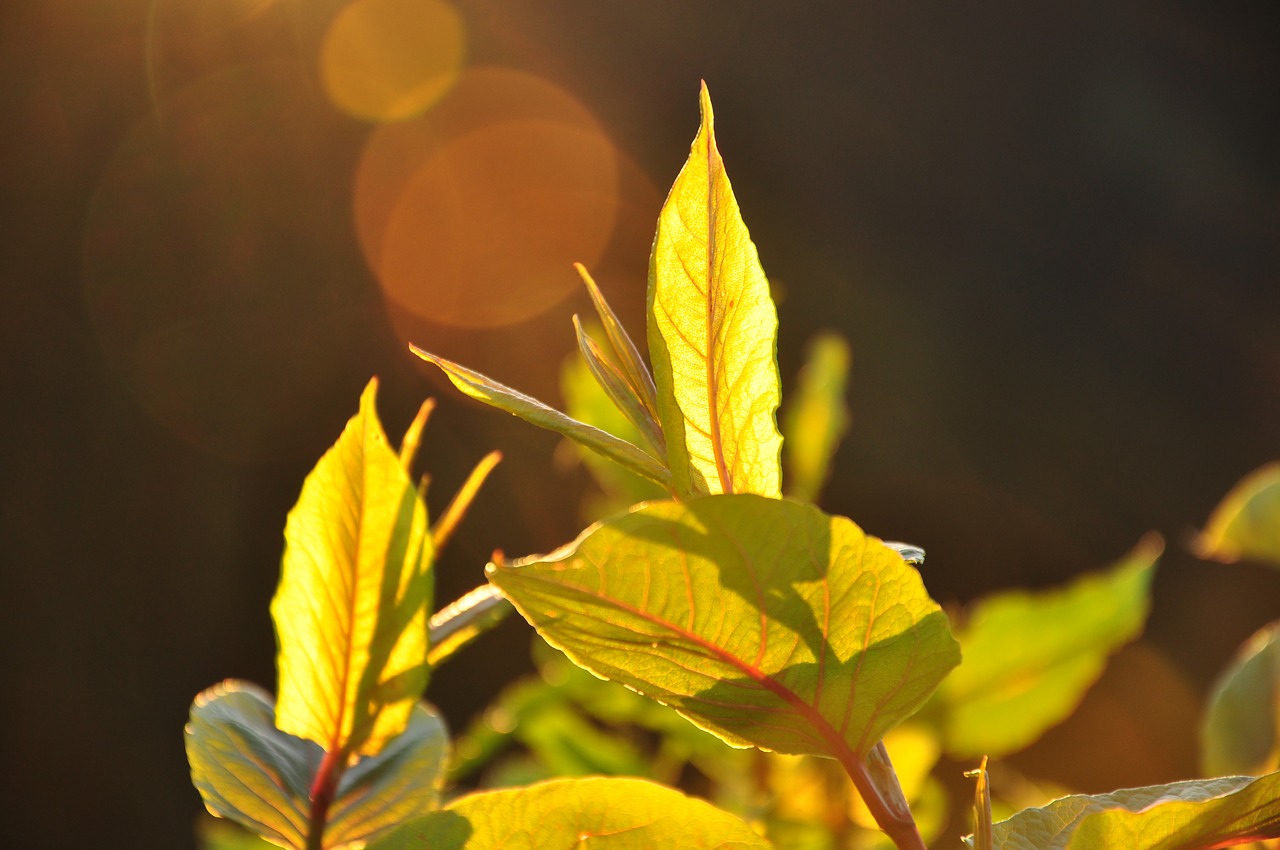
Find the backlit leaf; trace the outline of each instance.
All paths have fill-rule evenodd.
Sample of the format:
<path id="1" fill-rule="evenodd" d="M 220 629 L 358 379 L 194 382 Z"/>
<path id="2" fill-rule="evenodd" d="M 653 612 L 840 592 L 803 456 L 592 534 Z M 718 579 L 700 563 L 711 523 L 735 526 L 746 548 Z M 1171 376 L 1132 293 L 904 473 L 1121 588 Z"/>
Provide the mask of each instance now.
<path id="1" fill-rule="evenodd" d="M 211 814 L 232 819 L 279 846 L 305 848 L 310 808 L 309 788 L 325 754 L 318 744 L 281 732 L 275 724 L 273 699 L 264 691 L 246 682 L 228 681 L 200 693 L 193 705 L 185 732 L 186 748 L 193 781 Z M 404 821 L 434 810 L 438 806 L 440 786 L 447 759 L 448 735 L 439 716 L 419 702 L 412 707 L 405 731 L 390 741 L 378 755 L 360 759 L 344 773 L 328 813 L 324 847 L 331 850 L 367 840 Z"/>
<path id="2" fill-rule="evenodd" d="M 656 482 L 665 488 L 670 486 L 671 474 L 662 463 L 635 445 L 619 439 L 601 430 L 577 421 L 524 394 L 458 364 L 411 346 L 414 353 L 439 367 L 456 387 L 468 396 L 505 411 L 537 426 L 556 432 L 644 477 Z"/>
<path id="3" fill-rule="evenodd" d="M 1196 548 L 1200 556 L 1230 563 L 1244 558 L 1259 560 L 1280 567 L 1280 463 L 1271 463 L 1249 474 L 1233 488 L 1213 512 L 1197 542 Z"/>
<path id="4" fill-rule="evenodd" d="M 1046 591 L 1009 591 L 988 596 L 973 606 L 966 625 L 956 631 L 965 661 L 943 682 L 937 696 L 943 710 L 944 747 L 953 757 L 962 759 L 984 755 L 998 757 L 1021 749 L 1068 716 L 1102 672 L 1109 654 L 1141 633 L 1150 606 L 1149 590 L 1163 542 L 1151 534 L 1109 572 L 1081 577 L 1065 588 Z"/>
<path id="5" fill-rule="evenodd" d="M 623 374 L 634 395 L 641 403 L 649 419 L 656 423 L 658 416 L 655 387 L 652 376 L 636 346 L 584 266 L 574 264 L 587 288 L 597 312 L 615 361 Z M 659 429 L 655 446 L 663 446 Z M 636 424 L 643 431 L 647 429 Z"/>
<path id="6" fill-rule="evenodd" d="M 368 850 L 544 850 L 548 848 L 591 848 L 595 850 L 652 850 L 656 848 L 679 848 L 683 850 L 762 850 L 771 846 L 741 820 L 702 801 L 644 780 L 616 778 L 557 779 L 523 788 L 476 793 L 457 800 L 443 810 L 408 824 L 372 846 Z"/>
<path id="7" fill-rule="evenodd" d="M 623 440 L 635 443 L 642 439 L 634 424 L 617 408 L 593 376 L 586 363 L 579 357 L 569 357 L 561 370 L 560 385 L 567 412 L 575 419 L 605 431 Z M 594 520 L 619 512 L 640 501 L 666 498 L 669 494 L 652 481 L 641 477 L 593 452 L 579 450 L 584 464 L 605 493 L 604 503 L 592 505 L 593 511 L 588 518 Z"/>
<path id="8" fill-rule="evenodd" d="M 749 495 L 707 497 L 686 503 L 656 502 L 588 529 L 577 541 L 549 556 L 488 566 L 490 578 L 548 642 L 597 675 L 620 682 L 673 707 L 699 725 L 737 746 L 751 745 L 786 753 L 832 755 L 849 765 L 863 758 L 887 730 L 918 708 L 960 656 L 942 611 L 926 594 L 918 573 L 893 552 L 845 518 L 827 516 L 812 506 Z"/>
<path id="9" fill-rule="evenodd" d="M 665 442 L 656 415 L 651 413 L 629 382 L 628 376 L 623 373 L 622 369 L 607 357 L 596 342 L 585 330 L 575 314 L 573 321 L 581 357 L 595 380 L 616 407 L 632 425 L 636 432 L 650 449 L 661 456 L 665 456 Z"/>
<path id="10" fill-rule="evenodd" d="M 1211 695 L 1202 733 L 1204 769 L 1208 775 L 1250 774 L 1258 775 L 1280 769 L 1280 620 L 1262 629 L 1250 638 L 1216 684 Z"/>
<path id="11" fill-rule="evenodd" d="M 1280 773 L 1259 778 L 1239 777 L 1184 781 L 1165 785 L 1121 790 L 1096 796 L 1075 795 L 1062 798 L 1044 807 L 1022 811 L 1010 819 L 994 825 L 994 846 L 1006 850 L 1112 850 L 1117 847 L 1132 850 L 1199 850 L 1222 847 L 1280 836 Z"/>
<path id="12" fill-rule="evenodd" d="M 845 400 L 845 390 L 850 360 L 849 345 L 838 335 L 827 333 L 817 337 L 810 343 L 808 358 L 800 374 L 797 391 L 789 394 L 782 421 L 784 438 L 783 445 L 787 495 L 800 501 L 816 501 L 827 478 L 835 452 L 848 426 L 848 412 Z"/>
<path id="13" fill-rule="evenodd" d="M 701 91 L 702 120 L 689 157 L 673 185 L 660 215 L 651 258 L 647 297 L 649 350 L 653 367 L 660 418 L 667 445 L 669 465 L 678 494 L 751 493 L 772 497 L 780 496 L 779 458 L 781 439 L 774 420 L 781 393 L 776 358 L 777 315 L 755 247 L 744 224 L 714 138 L 712 106 L 705 84 Z"/>
<path id="14" fill-rule="evenodd" d="M 427 682 L 427 615 L 432 593 L 432 554 L 425 507 L 396 452 L 391 448 L 375 413 L 376 380 L 362 394 L 359 412 L 348 423 L 337 443 L 325 454 L 307 478 L 287 521 L 281 579 L 271 606 L 278 642 L 279 705 L 276 719 L 282 731 L 316 742 L 330 752 L 374 754 L 402 729 Z"/>

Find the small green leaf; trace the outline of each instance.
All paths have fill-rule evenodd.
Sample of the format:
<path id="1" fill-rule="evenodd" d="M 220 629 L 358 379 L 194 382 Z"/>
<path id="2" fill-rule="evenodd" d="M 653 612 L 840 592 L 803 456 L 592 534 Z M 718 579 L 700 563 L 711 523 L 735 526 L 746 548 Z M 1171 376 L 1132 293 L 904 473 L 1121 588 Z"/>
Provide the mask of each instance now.
<path id="1" fill-rule="evenodd" d="M 1084 576 L 1065 588 L 1039 592 L 1011 591 L 992 595 L 974 604 L 966 626 L 957 630 L 965 661 L 942 684 L 937 696 L 944 711 L 943 733 L 945 750 L 958 760 L 986 754 L 994 758 L 1014 752 L 1036 740 L 1044 731 L 1066 718 L 1103 671 L 1109 653 L 1141 634 L 1150 606 L 1149 589 L 1163 544 L 1157 535 L 1149 535 L 1123 560 L 1106 573 Z"/>
<path id="2" fill-rule="evenodd" d="M 712 104 L 704 83 L 700 94 L 702 121 L 687 161 L 676 180 L 661 211 L 651 257 L 647 297 L 649 350 L 653 366 L 660 417 L 676 491 L 682 496 L 716 493 L 752 493 L 777 498 L 780 494 L 779 454 L 782 441 L 774 421 L 781 394 L 776 358 L 777 316 L 767 280 L 742 217 L 714 139 Z"/>
<path id="3" fill-rule="evenodd" d="M 644 477 L 654 481 L 666 488 L 671 485 L 671 473 L 657 460 L 635 445 L 622 440 L 598 429 L 572 419 L 532 398 L 456 363 L 429 353 L 411 345 L 412 351 L 423 359 L 438 366 L 458 389 L 473 398 L 517 416 L 534 425 L 556 432 Z"/>
<path id="4" fill-rule="evenodd" d="M 616 778 L 557 779 L 523 788 L 475 793 L 451 803 L 446 809 L 412 822 L 371 846 L 370 850 L 542 850 L 546 848 L 592 848 L 596 850 L 651 850 L 655 848 L 680 848 L 684 850 L 749 850 L 771 846 L 743 821 L 702 801 L 644 780 Z"/>
<path id="5" fill-rule="evenodd" d="M 325 454 L 307 478 L 287 521 L 281 579 L 271 606 L 278 642 L 279 706 L 276 719 L 281 730 L 318 743 L 329 752 L 375 755 L 388 740 L 401 732 L 427 681 L 427 615 L 432 593 L 432 555 L 425 508 L 399 457 L 390 447 L 375 410 L 376 379 L 362 394 L 359 412 L 348 423 L 337 443 Z"/>
<path id="6" fill-rule="evenodd" d="M 655 422 L 659 418 L 654 381 L 637 348 L 584 266 L 574 264 L 588 290 L 615 358 L 633 393 L 641 402 L 650 420 Z M 662 446 L 660 430 L 659 443 L 654 445 Z"/>
<path id="7" fill-rule="evenodd" d="M 580 353 L 592 376 L 616 407 L 632 425 L 637 433 L 651 450 L 661 456 L 665 456 L 666 448 L 660 425 L 654 415 L 650 413 L 620 368 L 607 358 L 598 345 L 587 333 L 576 315 L 573 320 Z"/>
<path id="8" fill-rule="evenodd" d="M 1217 682 L 1210 698 L 1202 732 L 1204 769 L 1208 775 L 1248 774 L 1259 775 L 1280 769 L 1280 621 L 1276 621 L 1256 633 L 1244 644 L 1234 660 Z"/>
<path id="9" fill-rule="evenodd" d="M 275 724 L 274 704 L 269 694 L 248 682 L 228 681 L 204 691 L 195 700 L 184 736 L 193 781 L 211 814 L 236 821 L 279 846 L 305 848 L 310 806 L 309 788 L 325 754 L 317 744 L 279 731 Z M 440 785 L 447 759 L 448 735 L 439 716 L 419 703 L 413 706 L 404 732 L 390 740 L 379 755 L 360 759 L 344 773 L 329 811 L 324 846 L 327 850 L 348 846 L 375 836 L 403 821 L 430 812 L 438 806 Z"/>
<path id="10" fill-rule="evenodd" d="M 847 429 L 849 416 L 845 400 L 845 389 L 851 356 L 847 342 L 837 334 L 823 333 L 811 341 L 807 361 L 800 374 L 797 392 L 789 394 L 782 422 L 784 461 L 788 496 L 799 501 L 816 501 L 828 476 L 835 452 Z"/>
<path id="11" fill-rule="evenodd" d="M 1165 785 L 1121 790 L 1096 796 L 1074 795 L 1058 799 L 1042 808 L 1028 809 L 994 826 L 995 846 L 1004 850 L 1110 850 L 1115 847 L 1136 850 L 1201 850 L 1228 846 L 1280 836 L 1280 773 L 1259 778 L 1237 777 L 1185 781 Z"/>
<path id="12" fill-rule="evenodd" d="M 891 550 L 844 518 L 827 516 L 812 506 L 749 495 L 707 497 L 686 503 L 656 502 L 588 529 L 576 542 L 546 557 L 488 566 L 489 577 L 545 639 L 587 669 L 675 707 L 690 720 L 737 746 L 751 745 L 786 753 L 832 755 L 848 766 L 865 757 L 886 731 L 919 707 L 960 656 L 941 609 L 927 596 L 918 573 Z"/>
<path id="13" fill-rule="evenodd" d="M 513 609 L 509 602 L 499 594 L 492 585 L 485 585 L 471 591 L 433 615 L 429 620 L 430 648 L 427 661 L 433 669 L 465 646 L 506 619 Z"/>
<path id="14" fill-rule="evenodd" d="M 567 412 L 575 419 L 607 432 L 627 442 L 638 442 L 642 439 L 635 426 L 612 402 L 581 357 L 568 357 L 561 370 L 560 385 Z M 588 517 L 593 520 L 617 513 L 641 501 L 666 498 L 669 494 L 649 479 L 641 477 L 593 452 L 578 450 L 586 467 L 605 493 L 606 504 L 593 506 L 597 509 Z"/>
<path id="15" fill-rule="evenodd" d="M 1249 474 L 1232 489 L 1213 512 L 1195 546 L 1201 557 L 1232 563 L 1243 558 L 1262 561 L 1280 568 L 1280 463 L 1271 463 Z"/>

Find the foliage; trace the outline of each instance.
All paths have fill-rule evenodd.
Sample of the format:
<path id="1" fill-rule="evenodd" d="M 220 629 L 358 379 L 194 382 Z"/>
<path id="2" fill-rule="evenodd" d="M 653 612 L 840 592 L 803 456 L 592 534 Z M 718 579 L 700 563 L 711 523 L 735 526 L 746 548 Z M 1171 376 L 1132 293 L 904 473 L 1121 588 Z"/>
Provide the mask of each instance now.
<path id="1" fill-rule="evenodd" d="M 434 525 L 411 471 L 431 403 L 424 404 L 396 452 L 378 420 L 372 381 L 344 432 L 309 475 L 287 523 L 280 584 L 271 608 L 278 641 L 278 699 L 248 682 L 227 681 L 196 696 L 185 735 L 192 779 L 211 815 L 237 822 L 270 843 L 299 850 L 577 846 L 751 848 L 924 847 L 952 814 L 934 773 L 942 756 L 1008 755 L 1069 715 L 1115 649 L 1142 632 L 1161 541 L 1152 535 L 1112 569 L 1052 591 L 996 593 L 950 619 L 925 590 L 917 548 L 887 543 L 814 506 L 847 423 L 843 394 L 849 359 L 845 343 L 829 337 L 815 344 L 795 401 L 783 414 L 787 453 L 774 418 L 783 397 L 776 359 L 777 313 L 714 138 L 711 101 L 703 86 L 701 127 L 659 217 L 647 284 L 649 367 L 584 268 L 578 267 L 600 319 L 594 335 L 574 317 L 582 366 L 565 374 L 569 415 L 418 347 L 464 393 L 562 435 L 603 460 L 589 464 L 618 508 L 556 552 L 488 564 L 489 583 L 431 615 L 435 559 L 498 456 L 487 457 Z M 1280 835 L 1280 774 L 1202 780 L 1063 799 L 992 824 L 993 793 L 985 756 L 976 777 L 977 847 L 1216 847 Z M 433 669 L 515 609 L 539 634 L 540 677 L 513 684 L 455 744 L 422 695 Z M 1255 640 L 1221 681 L 1205 727 L 1207 762 L 1227 770 L 1275 770 L 1275 628 Z M 1273 485 L 1263 481 L 1232 497 L 1203 537 L 1205 554 L 1262 557 L 1273 551 L 1254 543 L 1280 528 Z M 693 771 L 714 805 L 672 790 Z M 484 789 L 444 800 L 445 784 L 479 776 Z M 219 828 L 204 830 L 210 847 L 254 846 Z"/>

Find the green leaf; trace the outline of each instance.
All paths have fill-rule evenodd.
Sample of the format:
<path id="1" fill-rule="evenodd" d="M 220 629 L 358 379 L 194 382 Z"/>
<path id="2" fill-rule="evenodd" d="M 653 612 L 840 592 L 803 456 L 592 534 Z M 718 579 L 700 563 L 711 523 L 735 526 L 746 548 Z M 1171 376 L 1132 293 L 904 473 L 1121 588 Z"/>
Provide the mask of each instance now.
<path id="1" fill-rule="evenodd" d="M 1214 510 L 1196 544 L 1198 555 L 1232 564 L 1242 558 L 1263 561 L 1280 568 L 1280 463 L 1271 463 L 1256 470 L 1237 484 Z"/>
<path id="2" fill-rule="evenodd" d="M 529 423 L 558 433 L 630 470 L 667 488 L 671 486 L 671 472 L 657 460 L 635 445 L 571 418 L 530 397 L 474 371 L 411 345 L 411 350 L 421 358 L 438 366 L 459 390 L 473 398 L 519 417 Z"/>
<path id="3" fill-rule="evenodd" d="M 554 847 L 602 850 L 650 850 L 654 848 L 680 848 L 686 850 L 746 850 L 771 846 L 743 821 L 708 804 L 644 780 L 615 778 L 558 779 L 522 788 L 477 793 L 458 799 L 444 810 L 408 824 L 372 846 L 368 850 L 491 850 L 541 850 Z"/>
<path id="4" fill-rule="evenodd" d="M 376 379 L 362 394 L 359 412 L 305 480 L 300 497 L 287 520 L 281 580 L 271 606 L 278 642 L 279 706 L 276 717 L 281 731 L 317 742 L 329 752 L 373 754 L 404 729 L 411 710 L 427 684 L 427 615 L 432 595 L 432 554 L 425 507 L 397 454 L 390 446 L 375 413 Z"/>
<path id="5" fill-rule="evenodd" d="M 799 501 L 816 501 L 828 476 L 835 452 L 847 429 L 849 417 L 845 399 L 845 389 L 851 356 L 847 342 L 837 334 L 823 333 L 810 343 L 807 361 L 800 374 L 798 390 L 789 395 L 782 422 L 784 465 L 786 469 L 787 495 Z"/>
<path id="6" fill-rule="evenodd" d="M 994 826 L 995 846 L 1007 850 L 1107 850 L 1114 847 L 1135 850 L 1197 850 L 1229 846 L 1267 838 L 1280 837 L 1280 773 L 1259 778 L 1237 777 L 1185 781 L 1165 785 L 1121 790 L 1096 796 L 1074 795 L 1059 799 L 1042 808 L 1028 809 Z"/>
<path id="7" fill-rule="evenodd" d="M 1044 731 L 1066 718 L 1101 674 L 1109 654 L 1141 633 L 1150 607 L 1149 589 L 1163 544 L 1157 535 L 1149 535 L 1124 559 L 1106 573 L 1083 576 L 1065 588 L 1039 592 L 1009 591 L 990 596 L 973 605 L 966 625 L 955 632 L 963 650 L 964 663 L 944 681 L 936 696 L 942 706 L 944 747 L 957 760 L 986 754 L 994 758 L 1020 750 L 1038 738 Z"/>
<path id="8" fill-rule="evenodd" d="M 560 382 L 567 412 L 575 419 L 600 429 L 628 442 L 637 442 L 642 439 L 633 423 L 614 405 L 581 357 L 568 357 L 561 370 Z M 585 466 L 603 490 L 606 498 L 605 504 L 595 506 L 590 518 L 596 519 L 617 513 L 638 502 L 664 498 L 669 495 L 651 480 L 641 477 L 595 453 L 578 449 Z"/>
<path id="9" fill-rule="evenodd" d="M 714 493 L 752 493 L 772 497 L 780 496 L 779 456 L 781 444 L 774 417 L 781 396 L 776 357 L 777 316 L 764 273 L 742 218 L 714 138 L 712 105 L 705 84 L 700 91 L 702 121 L 687 161 L 676 180 L 661 211 L 651 257 L 647 300 L 649 349 L 654 371 L 659 413 L 668 449 L 668 464 L 680 496 Z"/>
<path id="10" fill-rule="evenodd" d="M 310 806 L 310 786 L 325 754 L 318 744 L 282 732 L 275 726 L 275 706 L 269 694 L 248 682 L 228 681 L 204 691 L 195 700 L 184 736 L 193 781 L 211 814 L 236 821 L 279 846 L 305 848 Z M 412 708 L 405 731 L 391 740 L 378 755 L 359 759 L 343 775 L 329 810 L 324 845 L 329 850 L 365 841 L 410 818 L 435 810 L 447 758 L 448 735 L 438 715 L 418 702 Z"/>
<path id="11" fill-rule="evenodd" d="M 1258 775 L 1280 769 L 1280 621 L 1276 621 L 1254 634 L 1243 646 L 1232 663 L 1216 683 L 1209 701 L 1202 732 L 1204 769 L 1208 775 L 1248 774 Z"/>
<path id="12" fill-rule="evenodd" d="M 430 648 L 428 655 L 428 663 L 433 669 L 459 650 L 502 622 L 513 610 L 509 602 L 499 594 L 492 585 L 484 585 L 474 589 L 433 615 L 429 620 Z"/>
<path id="13" fill-rule="evenodd" d="M 653 447 L 660 448 L 665 457 L 665 444 L 657 421 L 659 417 L 656 398 L 656 390 L 652 376 L 633 341 L 614 313 L 585 267 L 580 264 L 574 265 L 587 288 L 616 362 L 633 396 L 641 403 L 646 423 L 636 422 L 636 427 L 642 432 L 655 429 Z"/>
<path id="14" fill-rule="evenodd" d="M 685 503 L 657 502 L 590 528 L 577 541 L 549 556 L 487 567 L 490 578 L 547 641 L 594 674 L 620 682 L 673 707 L 695 723 L 737 746 L 752 745 L 785 753 L 833 755 L 849 766 L 866 755 L 887 730 L 918 708 L 960 656 L 942 611 L 926 594 L 918 573 L 893 552 L 845 518 L 827 516 L 812 506 L 749 495 L 707 497 Z"/>
<path id="15" fill-rule="evenodd" d="M 628 382 L 628 377 L 601 351 L 599 346 L 584 329 L 576 314 L 573 321 L 580 353 L 593 378 L 604 391 L 613 404 L 625 417 L 650 449 L 660 455 L 665 456 L 666 448 L 660 425 L 655 415 L 650 413 L 644 402 Z"/>

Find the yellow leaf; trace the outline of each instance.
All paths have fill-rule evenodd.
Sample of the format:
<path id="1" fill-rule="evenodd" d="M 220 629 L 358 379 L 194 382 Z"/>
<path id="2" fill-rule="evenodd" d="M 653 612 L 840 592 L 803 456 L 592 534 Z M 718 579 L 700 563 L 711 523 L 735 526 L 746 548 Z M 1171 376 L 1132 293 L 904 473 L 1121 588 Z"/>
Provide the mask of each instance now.
<path id="1" fill-rule="evenodd" d="M 337 443 L 325 454 L 307 478 L 298 501 L 287 519 L 281 581 L 270 608 L 277 632 L 279 691 L 275 725 L 282 731 L 318 743 L 331 753 L 372 755 L 406 727 L 412 708 L 427 684 L 427 611 L 430 605 L 432 551 L 425 507 L 396 452 L 391 447 L 375 413 L 376 379 L 362 394 L 359 413 L 349 421 Z"/>
<path id="2" fill-rule="evenodd" d="M 777 315 L 765 276 L 743 220 L 714 139 L 712 105 L 704 83 L 701 92 L 702 123 L 686 163 L 675 182 L 661 212 L 651 258 L 648 291 L 648 338 L 661 421 L 676 490 L 682 495 L 714 493 L 750 493 L 779 498 L 781 439 L 774 420 L 781 393 L 776 358 Z"/>

